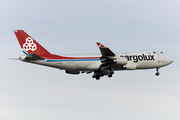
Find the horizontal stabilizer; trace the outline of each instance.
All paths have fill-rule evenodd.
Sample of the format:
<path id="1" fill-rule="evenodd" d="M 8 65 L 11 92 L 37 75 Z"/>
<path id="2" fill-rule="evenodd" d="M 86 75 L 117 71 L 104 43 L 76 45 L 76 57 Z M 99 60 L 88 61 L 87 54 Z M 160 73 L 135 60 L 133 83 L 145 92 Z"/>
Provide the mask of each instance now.
<path id="1" fill-rule="evenodd" d="M 29 53 L 26 57 L 26 59 L 31 60 L 43 60 L 45 59 L 33 53 Z"/>
<path id="2" fill-rule="evenodd" d="M 23 61 L 28 61 L 39 60 L 43 60 L 45 59 L 33 53 L 29 53 L 28 55 L 24 55 L 20 56 L 20 58 L 19 59 Z"/>
<path id="3" fill-rule="evenodd" d="M 19 58 L 7 58 L 10 60 L 19 60 Z"/>

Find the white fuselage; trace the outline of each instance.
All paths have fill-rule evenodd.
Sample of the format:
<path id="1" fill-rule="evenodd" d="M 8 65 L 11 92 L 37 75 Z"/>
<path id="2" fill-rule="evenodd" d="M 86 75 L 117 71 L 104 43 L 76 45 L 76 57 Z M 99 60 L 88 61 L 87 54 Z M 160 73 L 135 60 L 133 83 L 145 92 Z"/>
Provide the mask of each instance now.
<path id="1" fill-rule="evenodd" d="M 116 58 L 123 57 L 127 59 L 127 64 L 136 64 L 136 69 L 146 69 L 159 68 L 168 65 L 174 61 L 172 59 L 161 52 L 159 51 L 137 51 L 139 52 L 135 52 L 124 54 L 118 54 L 111 58 Z M 53 60 L 46 60 L 48 59 L 43 60 L 27 61 L 33 63 L 47 66 L 61 69 L 70 70 L 84 71 L 88 71 L 97 70 L 102 63 L 101 62 L 100 58 L 98 59 L 94 59 L 92 60 L 90 59 L 86 60 L 88 59 L 66 60 L 57 60 L 59 59 Z M 114 71 L 115 70 L 125 70 L 123 69 L 122 69 L 122 65 L 117 64 L 113 64 Z M 98 56 L 96 55 L 95 57 L 100 57 L 100 55 Z M 84 56 L 82 57 L 86 57 L 88 56 Z M 78 56 L 81 57 L 83 56 Z"/>

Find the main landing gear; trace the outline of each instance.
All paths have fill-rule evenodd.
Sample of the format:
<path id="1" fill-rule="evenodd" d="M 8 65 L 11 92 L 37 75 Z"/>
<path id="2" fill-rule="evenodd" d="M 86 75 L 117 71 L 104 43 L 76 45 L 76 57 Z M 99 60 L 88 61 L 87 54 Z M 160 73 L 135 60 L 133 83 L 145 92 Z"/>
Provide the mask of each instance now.
<path id="1" fill-rule="evenodd" d="M 112 76 L 114 73 L 112 69 L 110 69 L 110 74 L 108 76 L 109 78 L 112 77 Z"/>
<path id="2" fill-rule="evenodd" d="M 157 73 L 156 71 L 155 75 L 158 76 L 160 75 L 159 70 L 159 68 L 156 68 Z"/>
<path id="3" fill-rule="evenodd" d="M 92 78 L 96 78 L 96 80 L 99 80 L 101 76 L 102 78 L 104 75 L 101 71 L 97 70 L 99 71 L 95 71 L 93 76 L 92 77 Z M 114 73 L 112 69 L 110 69 L 110 71 L 108 75 L 109 78 L 112 77 L 112 76 Z"/>
<path id="4" fill-rule="evenodd" d="M 95 71 L 93 76 L 92 77 L 97 79 L 95 80 L 99 80 L 102 75 L 103 77 L 102 73 L 98 72 L 100 71 Z"/>

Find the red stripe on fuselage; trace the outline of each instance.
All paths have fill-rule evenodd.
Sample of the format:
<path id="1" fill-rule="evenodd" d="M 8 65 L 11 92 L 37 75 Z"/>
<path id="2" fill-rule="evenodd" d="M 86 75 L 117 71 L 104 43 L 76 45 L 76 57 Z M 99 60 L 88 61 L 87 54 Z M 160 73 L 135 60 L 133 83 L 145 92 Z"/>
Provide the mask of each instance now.
<path id="1" fill-rule="evenodd" d="M 49 55 L 38 55 L 41 57 L 46 59 L 55 60 L 60 60 L 73 59 L 100 59 L 100 57 L 68 57 L 62 56 L 51 54 Z"/>

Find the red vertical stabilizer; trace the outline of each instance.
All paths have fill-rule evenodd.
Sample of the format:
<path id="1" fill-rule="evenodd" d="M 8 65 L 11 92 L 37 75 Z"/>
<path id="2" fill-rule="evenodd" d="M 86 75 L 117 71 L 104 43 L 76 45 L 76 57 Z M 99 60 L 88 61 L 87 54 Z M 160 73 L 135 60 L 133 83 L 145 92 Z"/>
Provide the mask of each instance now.
<path id="1" fill-rule="evenodd" d="M 30 36 L 25 32 L 22 30 L 14 30 L 14 32 L 16 36 L 23 51 L 24 52 L 28 54 L 29 53 L 34 53 L 38 55 L 47 55 L 52 53 L 49 52 L 37 42 Z"/>

